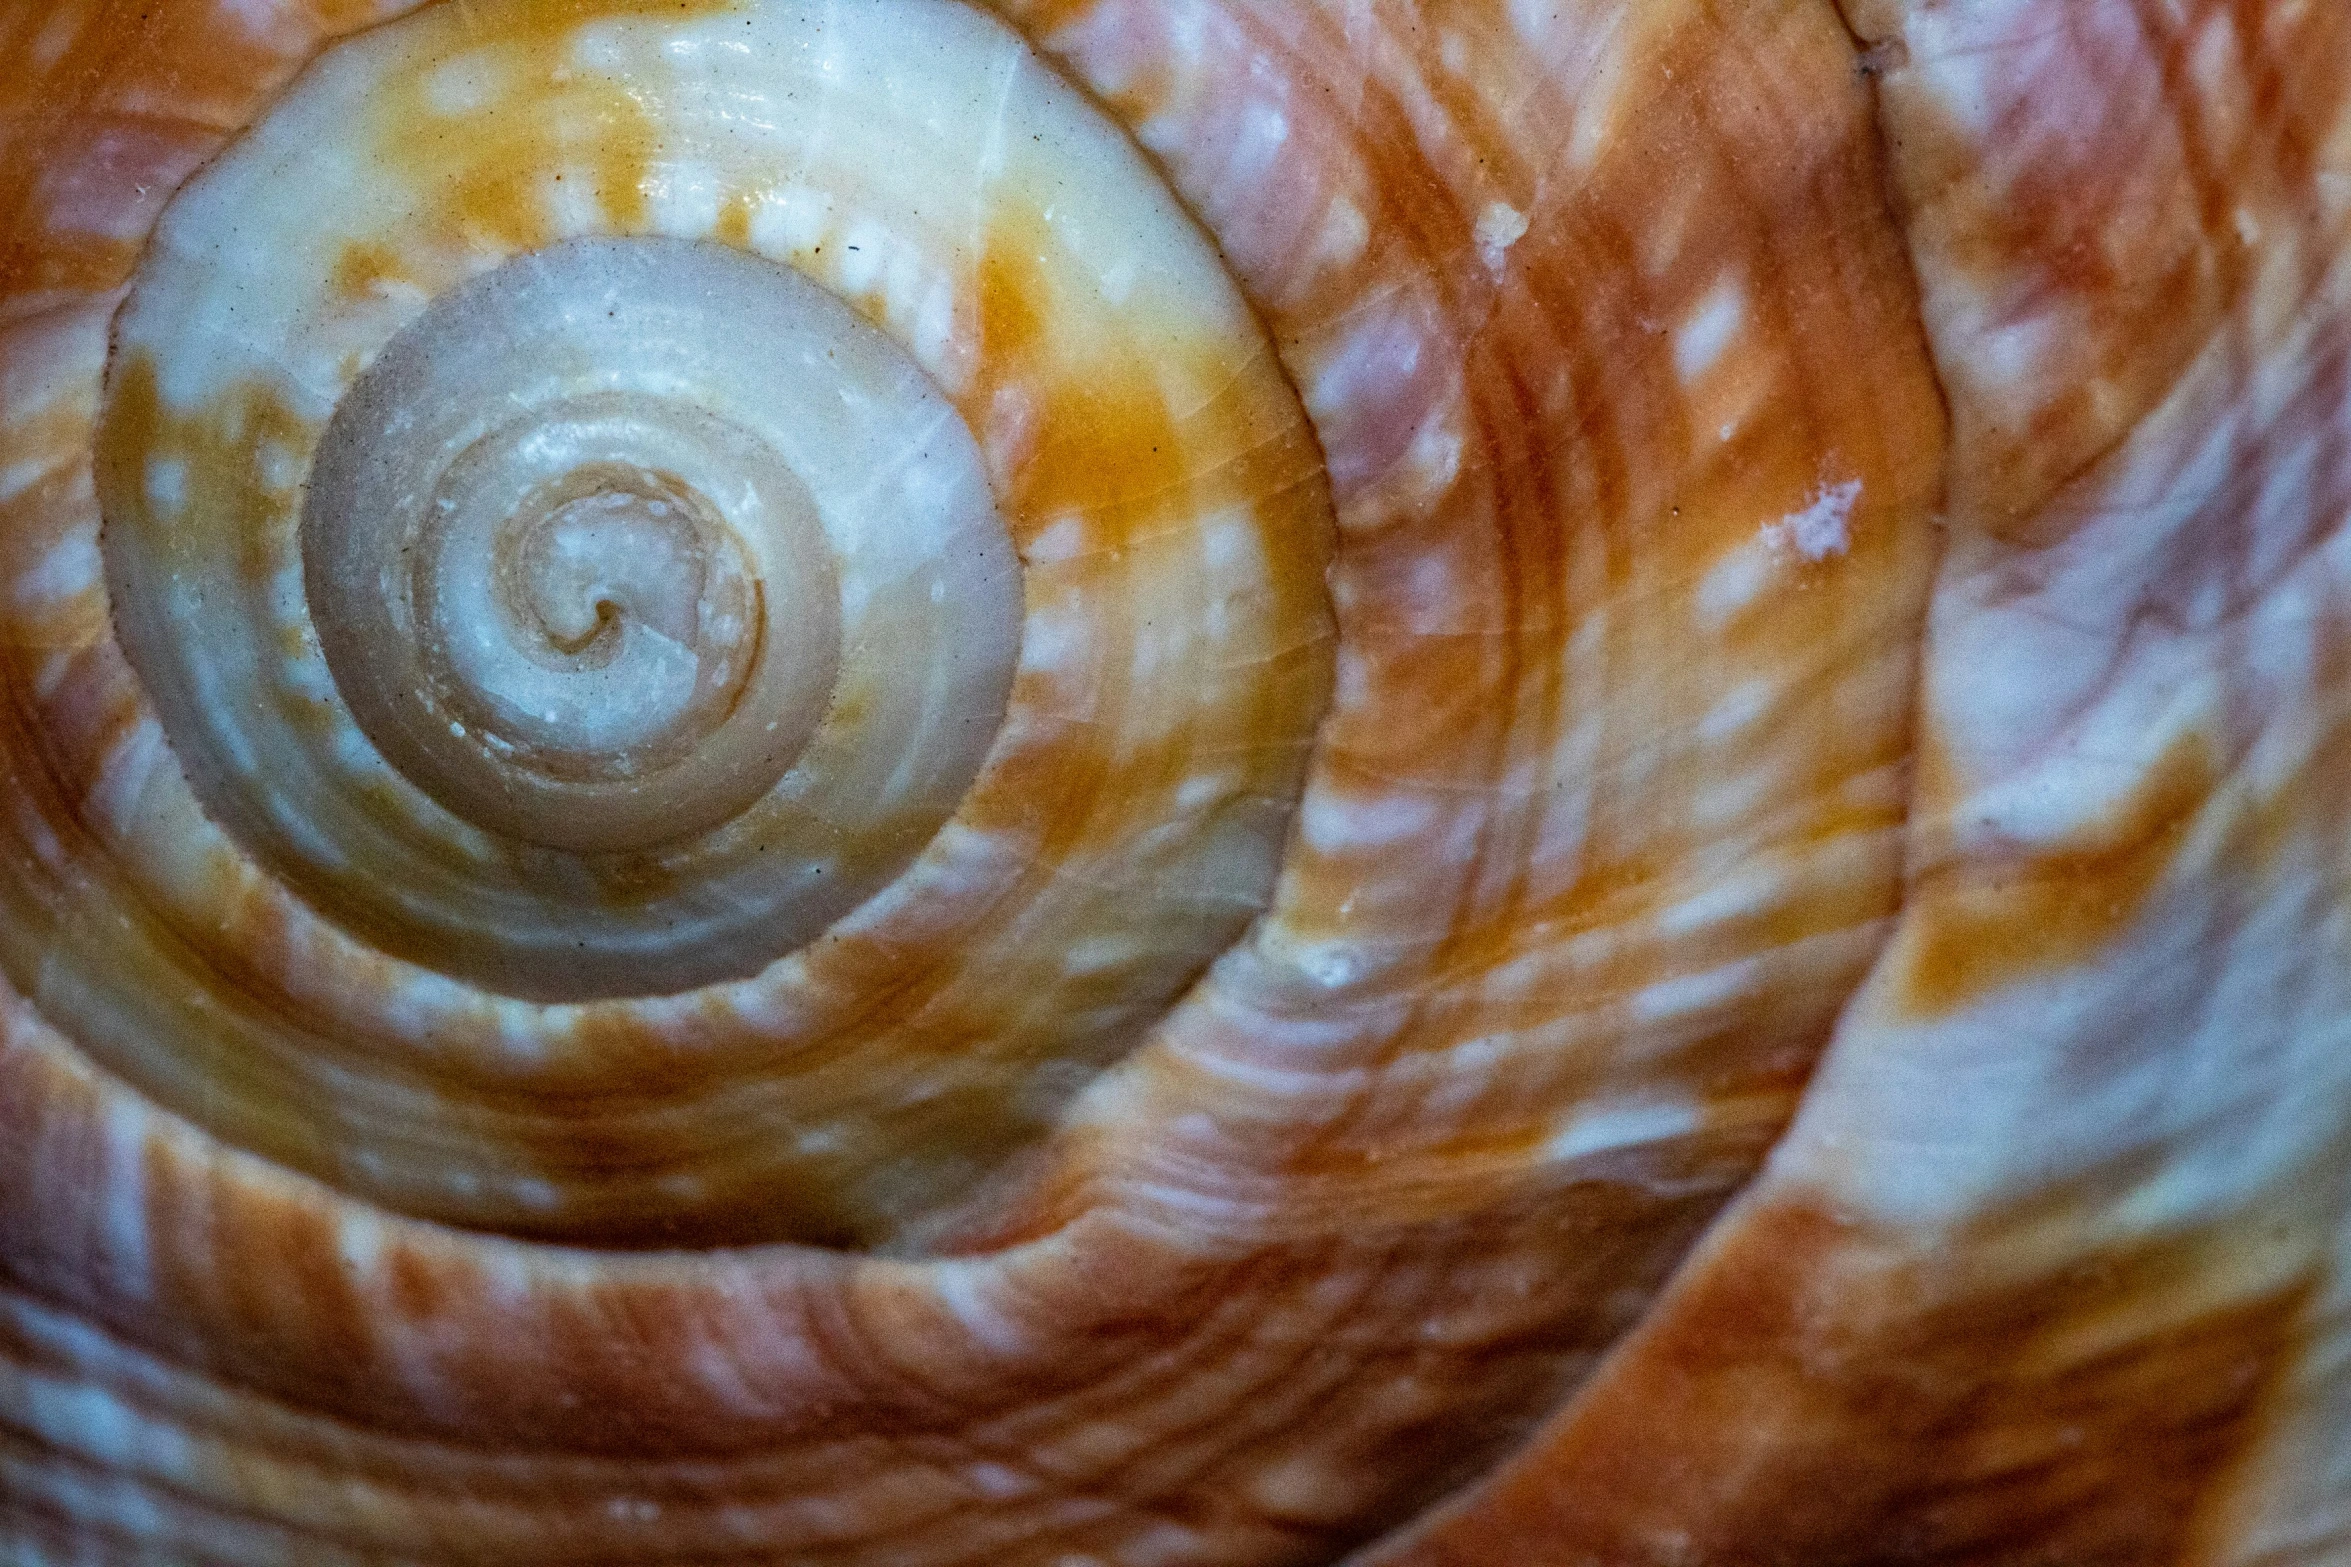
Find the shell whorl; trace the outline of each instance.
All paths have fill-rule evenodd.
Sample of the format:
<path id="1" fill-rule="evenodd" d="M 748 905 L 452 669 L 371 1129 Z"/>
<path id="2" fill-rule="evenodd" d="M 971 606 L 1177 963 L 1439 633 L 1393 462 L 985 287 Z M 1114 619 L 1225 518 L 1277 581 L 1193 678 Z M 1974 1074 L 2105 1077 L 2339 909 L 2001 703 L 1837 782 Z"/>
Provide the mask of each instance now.
<path id="1" fill-rule="evenodd" d="M 602 241 L 536 254 L 445 297 L 379 356 L 339 405 L 309 469 L 299 547 L 310 617 L 338 689 L 378 751 L 455 815 L 514 841 L 590 854 L 652 849 L 727 824 L 768 794 L 807 748 L 832 701 L 842 657 L 841 580 L 815 498 L 771 443 L 719 412 L 764 410 L 788 429 L 816 423 L 788 394 L 830 377 L 884 405 L 872 422 L 947 432 L 950 420 L 906 366 L 860 367 L 855 317 L 804 283 L 792 309 L 760 309 L 794 274 L 739 267 L 712 249 Z M 968 444 L 933 462 L 927 445 L 880 502 L 936 552 L 923 576 L 940 605 L 951 581 L 980 589 L 936 613 L 978 689 L 958 691 L 979 735 L 991 732 L 1009 682 L 1018 612 L 1014 562 Z M 551 385 L 511 385 L 596 349 L 637 376 L 660 357 L 677 390 L 616 390 L 610 370 Z M 883 442 L 828 432 L 843 450 L 871 452 Z M 831 316 L 801 344 L 790 329 L 807 315 Z M 980 755 L 969 745 L 953 788 L 959 794 Z M 732 399 L 713 395 L 712 381 L 747 381 Z M 607 341 L 588 344 L 600 306 Z"/>
<path id="2" fill-rule="evenodd" d="M 101 437 L 111 596 L 128 651 L 206 805 L 284 881 L 392 953 L 514 993 L 548 1000 L 669 993 L 757 973 L 897 873 L 970 785 L 1002 716 L 1018 640 L 1019 572 L 975 447 L 948 406 L 885 338 L 811 283 L 717 247 L 658 240 L 582 240 L 520 258 L 444 295 L 374 355 L 322 430 L 287 419 L 268 437 L 308 479 L 294 496 L 254 470 L 253 448 L 202 433 L 205 414 L 162 411 L 161 378 L 217 330 L 219 277 L 153 266 L 118 330 L 119 381 Z M 230 163 L 177 212 L 194 227 L 210 194 L 251 227 L 256 204 Z M 234 425 L 293 392 L 250 390 L 261 369 L 230 369 Z M 621 891 L 630 874 L 676 884 L 667 897 Z M 258 367 L 291 345 L 246 346 Z"/>
<path id="3" fill-rule="evenodd" d="M 227 1136 L 404 1212 L 590 1242 L 888 1238 L 944 1205 L 1043 1126 L 1263 906 L 1328 677 L 1326 501 L 1305 421 L 1214 251 L 1116 133 L 1003 28 L 957 6 L 921 4 L 849 12 L 770 6 L 661 14 L 433 8 L 331 51 L 173 201 L 118 317 L 96 452 L 110 611 L 165 755 L 115 812 L 121 833 L 194 838 L 140 894 L 235 949 L 271 924 L 247 1016 L 211 1029 L 144 998 L 94 1003 L 81 1029 L 161 1099 Z M 658 202 L 611 172 L 619 88 L 662 137 Z M 650 1084 L 605 1100 L 624 1060 L 651 1052 Z M 151 1040 L 189 1041 L 186 1059 L 160 1067 Z M 907 27 L 934 47 L 884 47 Z"/>
<path id="4" fill-rule="evenodd" d="M 0 1559 L 256 1564 L 401 1561 L 1181 1564 L 2050 1560 L 2276 1567 L 2327 1546 L 2351 1411 L 2339 1355 L 2351 1092 L 2329 1053 L 2351 1004 L 2318 952 L 2348 907 L 2341 749 L 2351 25 L 2324 6 L 2020 0 L 218 0 L 0 0 L 0 223 Z"/>

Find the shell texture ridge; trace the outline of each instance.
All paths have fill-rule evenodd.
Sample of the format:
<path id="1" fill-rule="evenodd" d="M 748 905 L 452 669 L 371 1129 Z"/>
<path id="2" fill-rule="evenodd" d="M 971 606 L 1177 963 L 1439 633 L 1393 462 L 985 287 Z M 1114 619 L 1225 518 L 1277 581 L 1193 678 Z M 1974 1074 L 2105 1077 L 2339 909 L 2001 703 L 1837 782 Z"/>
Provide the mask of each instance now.
<path id="1" fill-rule="evenodd" d="M 2351 980 L 2351 9 L 2309 0 L 0 0 L 0 1564 L 650 1563 L 1060 1567 L 2310 1566 L 2351 1560 Z"/>

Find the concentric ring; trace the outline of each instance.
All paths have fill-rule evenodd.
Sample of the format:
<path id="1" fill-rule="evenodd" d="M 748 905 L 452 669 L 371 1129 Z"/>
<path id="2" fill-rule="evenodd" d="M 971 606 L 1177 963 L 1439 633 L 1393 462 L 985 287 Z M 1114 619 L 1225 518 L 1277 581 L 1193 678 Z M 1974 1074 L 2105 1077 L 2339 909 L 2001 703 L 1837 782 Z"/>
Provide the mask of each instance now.
<path id="1" fill-rule="evenodd" d="M 1123 136 L 995 22 L 938 0 L 860 7 L 761 5 L 554 19 L 529 6 L 427 9 L 328 52 L 165 212 L 117 325 L 98 469 L 114 623 L 193 799 L 161 813 L 234 870 L 149 879 L 136 896 L 210 949 L 268 922 L 244 1005 L 211 1027 L 173 1016 L 181 986 L 119 988 L 120 960 L 73 1010 L 98 1049 L 216 1130 L 397 1208 L 494 1227 L 624 1242 L 633 1235 L 879 1236 L 960 1199 L 1147 1027 L 1265 903 L 1329 678 L 1327 501 L 1303 413 L 1212 247 Z M 201 1041 L 165 1071 L 138 1040 Z M 614 1059 L 638 1063 L 643 1093 L 610 1094 Z M 657 142 L 614 132 L 633 115 L 662 127 Z"/>
<path id="2" fill-rule="evenodd" d="M 70 451 L 7 516 L 0 917 L 0 1550 L 299 1563 L 330 1559 L 1297 1563 L 1344 1556 L 1485 1472 L 1595 1367 L 1772 1142 L 1900 895 L 1909 711 L 1942 427 L 1850 41 L 1827 2 L 1528 5 L 1505 0 L 1000 0 L 1082 92 L 986 13 L 942 0 L 153 0 L 159 32 L 116 32 L 69 5 L 24 54 L 77 116 L 67 134 L 0 117 L 60 168 L 32 253 L 65 300 L 52 317 L 1 316 L 0 431 Z M 800 596 L 696 457 L 729 444 L 644 386 L 569 386 L 479 415 L 402 487 L 434 502 L 391 571 L 349 514 L 304 526 L 325 434 L 436 303 L 579 245 L 716 247 L 787 267 L 886 335 L 950 410 L 1021 565 L 1018 657 L 978 767 L 935 827 L 889 828 L 897 778 L 854 792 L 878 882 L 811 938 L 695 984 L 710 926 L 645 920 L 622 982 L 528 919 L 399 956 L 441 899 L 358 864 L 341 913 L 276 867 L 223 789 L 277 789 L 284 759 L 225 744 L 281 671 L 349 715 L 302 766 L 375 764 L 452 833 L 419 865 L 617 920 L 654 907 L 723 921 L 727 902 L 678 843 L 718 844 L 761 811 L 713 790 L 698 839 L 647 838 L 626 814 L 556 817 L 455 776 L 489 753 L 550 793 L 685 770 L 737 674 L 732 567 Z M 89 474 L 108 319 L 129 285 L 101 463 L 112 555 L 188 487 L 236 504 L 178 509 L 152 541 L 265 568 L 184 603 L 171 634 L 195 655 L 248 635 L 265 678 L 186 704 L 129 624 L 168 618 L 169 572 L 103 571 Z M 826 530 L 844 626 L 826 713 L 859 732 L 922 734 L 933 683 L 856 685 L 855 591 Z M 579 698 L 637 625 L 695 649 L 616 704 Z M 138 277 L 148 134 L 159 194 L 261 117 L 181 198 Z M 412 712 L 456 715 L 458 751 L 393 755 Z M 384 623 L 337 654 L 254 626 Z M 183 262 L 213 281 L 166 310 L 156 280 Z M 119 419 L 150 374 L 160 447 Z M 1825 484 L 1847 499 L 1809 529 L 1789 522 Z M 326 35 L 394 12 L 406 19 L 320 54 Z M 783 774 L 828 767 L 822 725 Z"/>
<path id="3" fill-rule="evenodd" d="M 593 853 L 649 848 L 722 826 L 769 792 L 812 740 L 829 707 L 842 660 L 840 572 L 809 486 L 773 445 L 718 409 L 748 394 L 767 429 L 813 422 L 789 397 L 838 399 L 844 353 L 873 363 L 864 383 L 917 394 L 873 413 L 882 427 L 936 416 L 886 340 L 795 274 L 717 247 L 640 240 L 575 242 L 515 261 L 444 296 L 389 344 L 336 409 L 305 490 L 302 549 L 309 616 L 342 696 L 375 746 L 454 814 L 512 839 Z M 939 578 L 1004 584 L 947 628 L 979 714 L 1000 708 L 1014 652 L 1018 609 L 1010 547 L 980 498 L 975 451 L 964 445 L 937 463 L 974 516 L 904 516 L 902 529 L 941 534 Z M 744 336 L 749 322 L 807 323 L 807 339 Z M 773 297 L 791 289 L 813 296 L 781 310 Z M 677 385 L 648 385 L 654 359 Z M 858 532 L 844 521 L 842 551 L 854 554 Z"/>

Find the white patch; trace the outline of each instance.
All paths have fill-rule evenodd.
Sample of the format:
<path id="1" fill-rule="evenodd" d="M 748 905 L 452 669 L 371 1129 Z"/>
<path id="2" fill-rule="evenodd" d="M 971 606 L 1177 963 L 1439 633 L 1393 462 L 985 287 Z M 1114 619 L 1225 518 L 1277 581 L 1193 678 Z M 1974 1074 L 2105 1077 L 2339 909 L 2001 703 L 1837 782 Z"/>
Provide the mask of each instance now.
<path id="1" fill-rule="evenodd" d="M 1255 184 L 1270 170 L 1290 136 L 1290 125 L 1286 115 L 1274 104 L 1256 102 L 1249 105 L 1243 116 L 1227 175 L 1244 184 Z"/>
<path id="2" fill-rule="evenodd" d="M 90 790 L 86 805 L 93 819 L 105 823 L 117 833 L 127 834 L 146 796 L 147 784 L 168 754 L 160 725 L 150 716 L 137 722 L 109 754 Z"/>
<path id="3" fill-rule="evenodd" d="M 20 1373 L 14 1391 L 34 1433 L 78 1454 L 120 1466 L 141 1465 L 172 1469 L 192 1463 L 193 1444 L 183 1432 L 149 1416 L 147 1412 L 97 1387 L 72 1385 L 49 1377 Z"/>
<path id="4" fill-rule="evenodd" d="M 1135 130 L 1136 139 L 1149 151 L 1164 157 L 1183 145 L 1189 125 L 1180 115 L 1170 113 L 1158 113 L 1147 117 Z"/>
<path id="5" fill-rule="evenodd" d="M 926 267 L 924 258 L 913 243 L 895 243 L 890 248 L 880 287 L 888 321 L 901 341 L 910 337 L 916 316 L 927 304 L 932 278 Z"/>
<path id="6" fill-rule="evenodd" d="M 1235 610 L 1236 599 L 1230 595 L 1213 601 L 1206 607 L 1203 618 L 1203 629 L 1209 642 L 1222 643 L 1231 639 L 1234 635 L 1236 615 Z"/>
<path id="7" fill-rule="evenodd" d="M 226 9 L 244 24 L 249 34 L 259 40 L 281 36 L 288 19 L 288 7 L 280 0 L 229 0 Z"/>
<path id="8" fill-rule="evenodd" d="M 1253 521 L 1245 514 L 1222 513 L 1203 524 L 1202 553 L 1208 567 L 1220 576 L 1242 577 L 1253 583 L 1262 576 L 1262 558 Z"/>
<path id="9" fill-rule="evenodd" d="M 1448 419 L 1438 419 L 1422 425 L 1406 455 L 1420 494 L 1427 503 L 1450 489 L 1458 477 L 1464 449 L 1463 435 Z"/>
<path id="10" fill-rule="evenodd" d="M 704 239 L 716 232 L 722 203 L 719 174 L 709 165 L 680 162 L 672 166 L 664 178 L 651 183 L 649 190 L 650 223 L 655 232 L 685 239 Z"/>
<path id="11" fill-rule="evenodd" d="M 1325 420 L 1343 412 L 1369 388 L 1382 388 L 1417 376 L 1426 346 L 1422 334 L 1412 323 L 1398 316 L 1374 313 L 1359 320 L 1350 332 L 1313 367 L 1304 390 L 1308 411 Z"/>
<path id="12" fill-rule="evenodd" d="M 595 192 L 593 180 L 576 167 L 544 173 L 538 182 L 541 209 L 556 232 L 568 238 L 605 233 L 609 227 Z"/>
<path id="13" fill-rule="evenodd" d="M 271 490 L 282 493 L 289 493 L 299 488 L 305 468 L 298 453 L 283 441 L 272 438 L 261 442 L 257 450 L 264 484 Z"/>
<path id="14" fill-rule="evenodd" d="M 156 459 L 149 462 L 145 475 L 147 499 L 151 510 L 168 514 L 182 510 L 186 504 L 188 465 L 181 459 Z"/>
<path id="15" fill-rule="evenodd" d="M 1034 1493 L 1038 1484 L 1011 1467 L 993 1462 L 979 1462 L 965 1471 L 966 1476 L 976 1491 L 984 1497 L 999 1501 Z"/>
<path id="16" fill-rule="evenodd" d="M 478 55 L 468 55 L 451 60 L 428 73 L 423 84 L 425 103 L 430 112 L 438 116 L 455 117 L 477 114 L 501 94 L 501 74 L 490 60 Z"/>
<path id="17" fill-rule="evenodd" d="M 1508 11 L 1510 19 L 1522 42 L 1531 47 L 1540 48 L 1550 43 L 1562 26 L 1562 7 L 1557 0 L 1510 0 Z"/>
<path id="18" fill-rule="evenodd" d="M 1745 321 L 1745 299 L 1738 284 L 1727 279 L 1711 290 L 1674 333 L 1674 353 L 1676 373 L 1685 384 L 1694 381 L 1717 363 L 1738 334 Z"/>
<path id="19" fill-rule="evenodd" d="M 983 1281 L 992 1276 L 992 1270 L 977 1265 L 949 1264 L 934 1272 L 934 1285 L 939 1301 L 981 1345 L 1002 1355 L 1012 1355 L 1033 1348 L 1032 1336 L 1000 1308 Z"/>
<path id="20" fill-rule="evenodd" d="M 1721 744 L 1751 729 L 1771 710 L 1776 694 L 1775 688 L 1766 680 L 1749 680 L 1737 684 L 1724 694 L 1700 720 L 1697 731 L 1700 740 L 1709 745 Z"/>
<path id="21" fill-rule="evenodd" d="M 35 694 L 45 700 L 53 698 L 75 665 L 75 655 L 67 651 L 54 651 L 45 656 L 36 670 L 34 684 Z"/>
<path id="22" fill-rule="evenodd" d="M 831 193 L 796 184 L 784 190 L 777 199 L 761 203 L 753 216 L 749 231 L 752 248 L 777 260 L 799 251 L 810 251 L 821 243 L 831 223 L 833 202 Z"/>
<path id="23" fill-rule="evenodd" d="M 16 580 L 14 591 L 18 606 L 27 608 L 62 603 L 96 586 L 100 572 L 100 557 L 95 537 L 83 530 L 75 530 L 49 549 L 36 563 Z"/>
<path id="24" fill-rule="evenodd" d="M 1729 769 L 1699 789 L 1690 806 L 1691 821 L 1710 830 L 1724 830 L 1753 822 L 1758 815 L 1770 806 L 1783 781 L 1775 769 L 1752 762 L 1742 767 Z"/>
<path id="25" fill-rule="evenodd" d="M 958 352 L 954 288 L 943 279 L 934 280 L 914 312 L 909 345 L 919 364 L 951 394 L 958 393 L 968 385 L 969 369 Z"/>
<path id="26" fill-rule="evenodd" d="M 1105 935 L 1083 939 L 1072 945 L 1065 954 L 1063 965 L 1065 973 L 1074 976 L 1097 974 L 1122 968 L 1132 963 L 1140 954 L 1140 949 L 1130 937 Z"/>
<path id="27" fill-rule="evenodd" d="M 1187 814 L 1196 813 L 1222 803 L 1235 789 L 1235 782 L 1229 775 L 1211 773 L 1191 775 L 1179 788 L 1175 798 L 1179 811 Z"/>
<path id="28" fill-rule="evenodd" d="M 1761 529 L 1763 543 L 1776 550 L 1791 551 L 1807 562 L 1818 562 L 1832 555 L 1843 555 L 1850 546 L 1850 518 L 1863 489 L 1861 480 L 1848 480 L 1841 484 L 1821 486 L 1805 507 Z"/>
<path id="29" fill-rule="evenodd" d="M 1363 254 L 1370 237 L 1369 223 L 1361 208 L 1350 199 L 1341 196 L 1330 204 L 1313 254 L 1319 262 L 1332 267 L 1343 267 L 1351 264 Z"/>
<path id="30" fill-rule="evenodd" d="M 1770 579 L 1771 557 L 1767 551 L 1743 545 L 1727 553 L 1709 569 L 1698 585 L 1694 603 L 1700 625 L 1707 630 L 1716 630 L 1757 600 Z"/>
<path id="31" fill-rule="evenodd" d="M 338 1222 L 336 1229 L 337 1254 L 347 1280 L 362 1283 L 381 1266 L 386 1242 L 383 1226 L 363 1212 L 352 1212 Z M 353 1156 L 352 1162 L 368 1174 L 381 1173 L 382 1159 L 363 1151 Z"/>
<path id="32" fill-rule="evenodd" d="M 1300 831 L 1306 842 L 1319 851 L 1334 853 L 1387 847 L 1424 837 L 1435 829 L 1443 815 L 1438 801 L 1398 789 L 1383 794 L 1348 796 L 1333 790 L 1311 792 L 1300 810 Z"/>
<path id="33" fill-rule="evenodd" d="M 2045 363 L 2059 344 L 2067 339 L 2064 329 L 2068 324 L 2052 313 L 1991 324 L 1987 319 L 1978 331 L 1969 360 L 1971 379 L 1988 388 L 2028 387 L 2041 377 Z"/>
<path id="34" fill-rule="evenodd" d="M 1476 221 L 1475 236 L 1488 269 L 1498 272 L 1502 269 L 1506 252 L 1528 232 L 1528 219 L 1522 212 L 1507 203 L 1496 201 L 1487 204 Z"/>
<path id="35" fill-rule="evenodd" d="M 1092 661 L 1093 644 L 1088 625 L 1077 616 L 1040 610 L 1031 614 L 1027 623 L 1021 649 L 1021 667 L 1040 672 L 1066 671 L 1082 667 Z"/>
<path id="36" fill-rule="evenodd" d="M 67 7 L 59 10 L 40 34 L 34 39 L 30 52 L 31 63 L 36 70 L 45 72 L 53 67 L 71 45 L 77 34 L 82 15 L 77 8 Z"/>
<path id="37" fill-rule="evenodd" d="M 104 1229 L 108 1261 L 121 1290 L 144 1299 L 153 1289 L 153 1262 L 148 1201 L 148 1121 L 139 1110 L 119 1102 L 106 1113 L 103 1134 L 106 1169 L 103 1188 L 109 1193 Z"/>
<path id="38" fill-rule="evenodd" d="M 1656 922 L 1659 932 L 1677 939 L 1758 916 L 1787 900 L 1786 877 L 1771 875 L 1768 870 L 1727 876 L 1709 882 L 1701 891 L 1660 911 Z"/>
<path id="39" fill-rule="evenodd" d="M 1416 629 L 1440 632 L 1446 629 L 1446 620 L 1458 612 L 1457 579 L 1450 556 L 1432 551 L 1414 561 L 1406 572 L 1409 623 Z"/>
<path id="40" fill-rule="evenodd" d="M 0 466 L 0 503 L 11 501 L 29 489 L 55 468 L 56 464 L 49 459 L 35 458 Z"/>
<path id="41" fill-rule="evenodd" d="M 1628 1009 L 1636 1022 L 1651 1023 L 1692 1020 L 1752 997 L 1758 981 L 1757 962 L 1752 960 L 1660 981 L 1636 992 Z"/>
<path id="42" fill-rule="evenodd" d="M 582 30 L 574 45 L 571 58 L 577 67 L 601 74 L 624 75 L 632 64 L 628 53 L 630 41 L 624 34 L 608 27 L 594 27 Z"/>
<path id="43" fill-rule="evenodd" d="M 1589 60 L 1588 73 L 1581 84 L 1566 153 L 1566 166 L 1579 170 L 1591 169 L 1609 143 L 1627 94 L 1619 89 L 1630 73 L 1622 66 L 1625 47 L 1620 38 L 1627 10 L 1619 10 L 1606 26 L 1604 35 L 1588 49 L 1578 51 Z M 1548 55 L 1551 45 L 1547 34 L 1559 24 L 1562 9 L 1556 0 L 1512 0 L 1512 16 L 1533 50 Z"/>
<path id="44" fill-rule="evenodd" d="M 1692 1105 L 1664 1103 L 1634 1103 L 1585 1108 L 1568 1117 L 1543 1147 L 1543 1155 L 1550 1160 L 1564 1162 L 1618 1150 L 1676 1140 L 1694 1133 L 1702 1123 L 1698 1110 Z"/>
<path id="45" fill-rule="evenodd" d="M 515 1200 L 525 1207 L 539 1212 L 553 1212 L 562 1205 L 562 1192 L 554 1183 L 539 1177 L 521 1176 L 510 1181 L 510 1191 Z"/>
<path id="46" fill-rule="evenodd" d="M 1290 955 L 1296 970 L 1313 984 L 1327 990 L 1338 990 L 1353 984 L 1363 972 L 1359 954 L 1351 945 L 1341 942 L 1300 945 L 1294 948 Z"/>

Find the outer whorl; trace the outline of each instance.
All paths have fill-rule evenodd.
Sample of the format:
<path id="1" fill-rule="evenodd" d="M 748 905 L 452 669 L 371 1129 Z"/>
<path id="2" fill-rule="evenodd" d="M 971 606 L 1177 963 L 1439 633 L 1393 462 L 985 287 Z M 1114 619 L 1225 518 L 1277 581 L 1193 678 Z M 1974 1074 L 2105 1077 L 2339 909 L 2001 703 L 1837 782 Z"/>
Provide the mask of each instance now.
<path id="1" fill-rule="evenodd" d="M 2351 12 L 2294 0 L 749 0 L 0 0 L 0 1562 L 48 1563 L 1649 1564 L 2027 1563 L 2311 1567 L 2351 1550 L 2351 795 Z"/>

